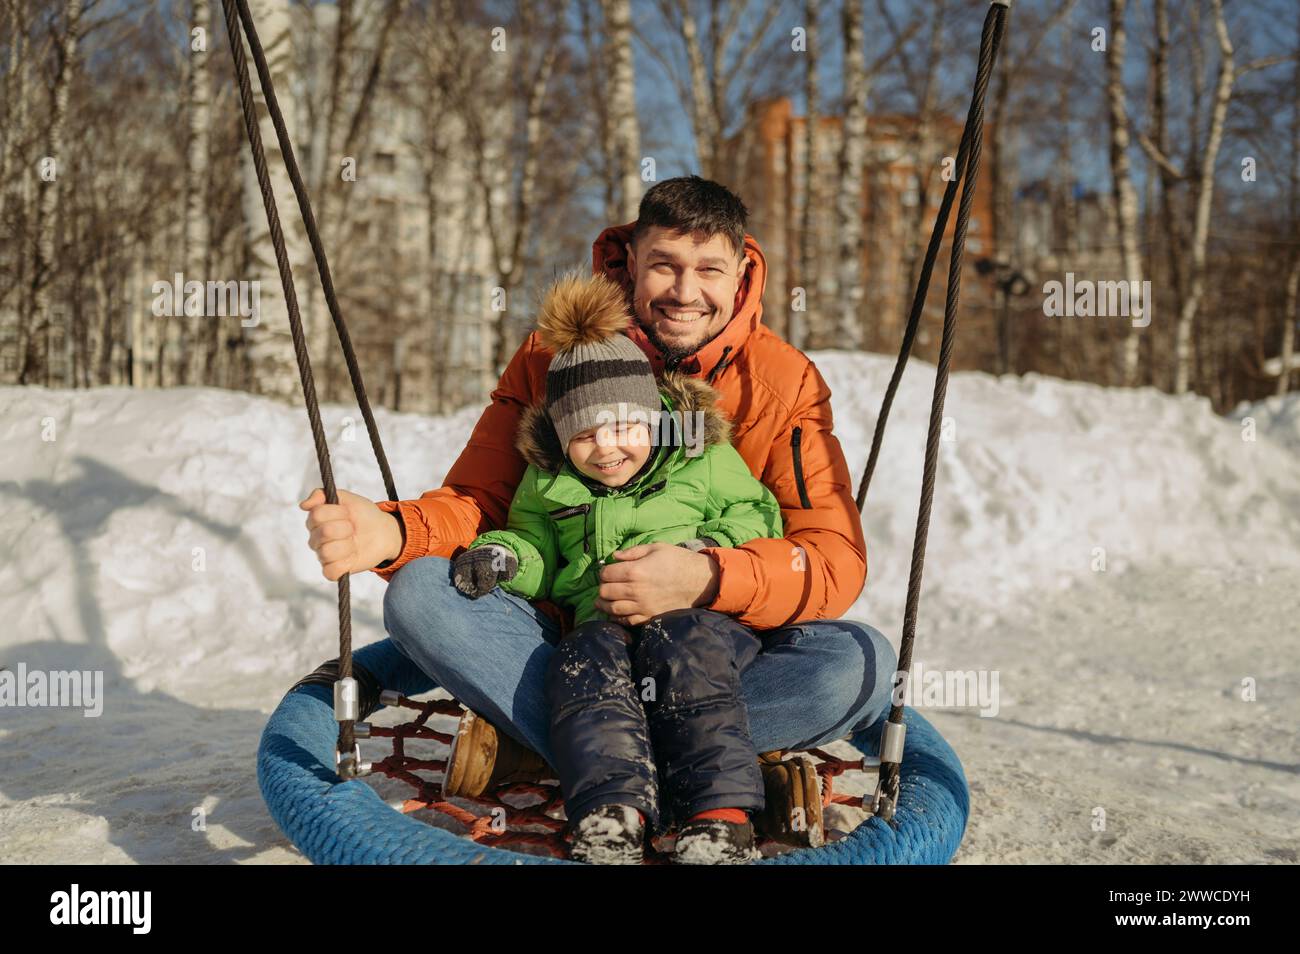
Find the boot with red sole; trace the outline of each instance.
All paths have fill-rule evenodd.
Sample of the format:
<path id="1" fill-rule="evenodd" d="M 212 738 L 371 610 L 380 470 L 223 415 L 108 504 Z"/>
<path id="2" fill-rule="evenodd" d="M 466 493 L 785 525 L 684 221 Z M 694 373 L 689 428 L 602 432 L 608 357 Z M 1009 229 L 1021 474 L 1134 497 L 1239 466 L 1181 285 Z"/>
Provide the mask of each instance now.
<path id="1" fill-rule="evenodd" d="M 541 756 L 506 733 L 498 730 L 487 719 L 466 708 L 462 715 L 448 755 L 443 784 L 443 796 L 448 797 L 478 797 L 500 785 L 521 782 L 537 782 L 555 777 L 555 773 Z"/>
<path id="2" fill-rule="evenodd" d="M 821 847 L 825 841 L 821 781 L 812 760 L 801 754 L 782 760 L 780 751 L 760 754 L 760 767 L 765 787 L 765 806 L 763 811 L 754 815 L 755 830 L 759 836 L 780 843 L 800 847 Z"/>

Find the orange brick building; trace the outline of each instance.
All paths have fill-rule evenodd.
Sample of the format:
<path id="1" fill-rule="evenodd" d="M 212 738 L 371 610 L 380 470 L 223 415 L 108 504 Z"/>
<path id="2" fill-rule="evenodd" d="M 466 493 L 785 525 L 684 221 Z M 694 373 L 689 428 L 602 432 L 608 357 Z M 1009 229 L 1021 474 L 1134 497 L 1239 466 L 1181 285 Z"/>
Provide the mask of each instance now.
<path id="1" fill-rule="evenodd" d="M 801 279 L 800 264 L 805 196 L 805 117 L 795 116 L 787 96 L 755 102 L 743 131 L 729 140 L 724 154 L 733 157 L 734 180 L 729 183 L 751 210 L 749 230 L 764 248 L 770 272 L 764 299 L 764 321 L 802 348 L 801 319 L 792 306 L 794 288 L 806 288 L 808 309 L 836 307 L 834 277 L 840 250 L 834 210 L 843 119 L 820 115 L 818 168 L 824 179 L 812 219 L 820 282 Z M 940 117 L 924 132 L 912 116 L 870 115 L 867 124 L 866 170 L 862 200 L 864 297 L 858 321 L 861 342 L 868 351 L 897 351 L 910 306 L 915 280 L 946 185 L 941 175 L 945 156 L 954 161 L 963 125 L 953 118 Z M 994 316 L 995 292 L 991 279 L 976 271 L 979 259 L 995 260 L 992 193 L 987 147 L 983 153 L 963 262 L 962 305 L 955 363 L 958 367 L 990 367 L 997 350 Z M 935 270 L 915 354 L 932 362 L 937 357 L 952 235 L 957 212 L 955 203 Z M 919 187 L 918 166 L 926 173 L 926 188 Z"/>

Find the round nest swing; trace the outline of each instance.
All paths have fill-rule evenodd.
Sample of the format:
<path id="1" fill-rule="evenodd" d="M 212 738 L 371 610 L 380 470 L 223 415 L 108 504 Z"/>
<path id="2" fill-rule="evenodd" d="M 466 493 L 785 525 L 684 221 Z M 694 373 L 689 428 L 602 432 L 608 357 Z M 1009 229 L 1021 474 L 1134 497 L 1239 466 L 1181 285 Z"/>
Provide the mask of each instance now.
<path id="1" fill-rule="evenodd" d="M 434 690 L 434 683 L 386 639 L 352 652 L 349 577 L 339 579 L 340 656 L 289 690 L 263 731 L 257 759 L 257 781 L 271 816 L 291 841 L 314 863 L 564 864 L 559 787 L 545 784 L 503 785 L 472 802 L 488 809 L 483 816 L 442 798 L 441 783 L 417 776 L 416 771 L 443 772 L 446 760 L 408 755 L 407 743 L 419 740 L 449 745 L 452 737 L 426 725 L 433 715 L 458 715 L 462 709 L 454 700 L 414 701 L 410 698 Z M 887 718 L 849 738 L 863 758 L 846 762 L 816 748 L 823 809 L 835 803 L 874 811 L 849 834 L 820 847 L 796 849 L 759 860 L 754 864 L 946 864 L 962 840 L 969 813 L 969 793 L 962 767 L 951 747 L 924 717 L 895 700 Z M 982 141 L 983 103 L 1011 0 L 993 0 L 983 26 L 975 85 L 952 177 L 947 183 L 930 239 L 896 365 L 885 394 L 856 502 L 861 513 L 881 446 L 886 422 L 917 332 L 931 276 L 958 188 L 962 192 L 951 249 L 942 339 L 934 388 L 898 668 L 904 674 L 910 670 L 943 410 L 956 323 L 964 247 Z M 329 268 L 247 0 L 222 0 L 244 120 L 283 289 L 303 391 L 327 503 L 338 501 L 290 266 L 262 143 L 243 40 L 247 41 L 316 261 L 325 298 L 390 500 L 399 500 L 333 286 Z M 835 794 L 833 778 L 879 758 L 879 781 L 873 798 Z M 359 777 L 368 771 L 410 784 L 416 792 L 396 810 Z M 417 712 L 410 722 L 384 728 L 360 721 L 385 705 Z M 390 738 L 393 753 L 372 765 L 361 764 L 358 738 Z M 410 813 L 428 808 L 462 823 L 469 837 L 416 820 Z M 529 795 L 538 801 L 521 808 L 503 799 Z M 540 848 L 547 855 L 508 850 L 512 847 Z"/>
<path id="2" fill-rule="evenodd" d="M 300 851 L 316 864 L 567 864 L 559 833 L 565 823 L 549 814 L 563 806 L 558 787 L 545 784 L 509 784 L 472 802 L 484 809 L 480 815 L 441 798 L 441 782 L 421 778 L 416 772 L 442 772 L 444 760 L 410 754 L 411 742 L 450 744 L 451 736 L 426 726 L 432 714 L 459 715 L 460 705 L 451 700 L 413 701 L 408 697 L 432 691 L 434 683 L 386 639 L 358 649 L 353 660 L 385 688 L 383 703 L 411 710 L 415 718 L 396 727 L 369 727 L 370 738 L 391 738 L 394 752 L 371 766 L 374 773 L 410 783 L 416 792 L 397 811 L 365 780 L 342 780 L 334 770 L 337 734 L 331 687 L 321 684 L 300 685 L 289 692 L 272 715 L 262 735 L 257 761 L 258 783 L 272 818 Z M 962 767 L 954 751 L 925 718 L 906 707 L 907 747 L 901 763 L 900 796 L 892 824 L 871 815 L 847 836 L 818 848 L 791 849 L 754 864 L 947 864 L 961 843 L 969 812 L 969 793 Z M 864 769 L 863 760 L 843 761 L 814 748 L 823 782 L 823 803 L 865 807 L 863 797 L 833 794 L 832 779 L 843 772 Z M 463 824 L 469 837 L 425 823 L 406 814 L 424 809 L 438 811 Z M 876 757 L 884 720 L 848 740 L 867 758 Z M 533 795 L 538 802 L 521 809 L 504 800 Z M 551 856 L 509 849 L 535 845 Z"/>

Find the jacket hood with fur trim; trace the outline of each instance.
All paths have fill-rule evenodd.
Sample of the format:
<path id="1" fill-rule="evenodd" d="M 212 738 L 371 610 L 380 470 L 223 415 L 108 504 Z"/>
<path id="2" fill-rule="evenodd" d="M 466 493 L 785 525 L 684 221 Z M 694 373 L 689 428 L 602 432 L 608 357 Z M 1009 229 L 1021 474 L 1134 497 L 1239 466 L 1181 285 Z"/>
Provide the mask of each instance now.
<path id="1" fill-rule="evenodd" d="M 729 443 L 731 434 L 731 423 L 716 406 L 717 393 L 714 388 L 702 380 L 674 371 L 662 373 L 659 379 L 659 391 L 665 399 L 666 408 L 682 414 L 701 412 L 703 420 L 703 447 L 719 443 Z M 515 445 L 525 460 L 547 474 L 557 474 L 564 466 L 566 455 L 543 404 L 535 404 L 525 409 L 520 420 Z"/>

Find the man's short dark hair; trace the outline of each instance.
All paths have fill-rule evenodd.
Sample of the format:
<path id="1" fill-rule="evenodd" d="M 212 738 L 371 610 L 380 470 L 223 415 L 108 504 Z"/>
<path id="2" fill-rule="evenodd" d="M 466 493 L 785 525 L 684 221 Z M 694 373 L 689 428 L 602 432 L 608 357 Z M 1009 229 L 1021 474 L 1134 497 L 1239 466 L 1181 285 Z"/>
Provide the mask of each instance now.
<path id="1" fill-rule="evenodd" d="M 667 179 L 650 187 L 641 200 L 638 217 L 631 238 L 633 246 L 650 227 L 657 226 L 673 231 L 688 234 L 700 232 L 710 237 L 720 233 L 726 237 L 739 259 L 743 252 L 748 210 L 739 197 L 720 184 L 694 175 Z"/>

